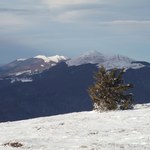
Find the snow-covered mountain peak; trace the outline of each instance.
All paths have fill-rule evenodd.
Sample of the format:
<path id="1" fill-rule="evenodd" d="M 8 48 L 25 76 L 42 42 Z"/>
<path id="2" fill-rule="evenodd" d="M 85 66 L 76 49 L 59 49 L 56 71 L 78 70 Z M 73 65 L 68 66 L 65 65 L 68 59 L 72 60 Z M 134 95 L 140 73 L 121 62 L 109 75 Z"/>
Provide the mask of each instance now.
<path id="1" fill-rule="evenodd" d="M 94 50 L 92 51 L 87 52 L 76 58 L 74 58 L 68 61 L 67 64 L 70 66 L 76 66 L 84 64 L 89 64 L 87 63 L 93 64 L 97 64 L 101 63 L 105 61 L 105 56 L 99 52 Z"/>
<path id="2" fill-rule="evenodd" d="M 49 59 L 50 60 L 57 63 L 60 61 L 64 61 L 69 59 L 68 58 L 64 56 L 55 55 L 55 56 L 48 57 Z"/>
<path id="3" fill-rule="evenodd" d="M 58 63 L 58 62 L 67 60 L 68 58 L 64 56 L 60 56 L 58 55 L 47 57 L 43 55 L 38 55 L 33 58 L 43 59 L 45 63 L 48 63 L 52 61 L 53 62 Z"/>
<path id="4" fill-rule="evenodd" d="M 38 55 L 32 58 L 24 59 L 18 59 L 5 65 L 0 68 L 2 71 L 0 72 L 0 76 L 19 76 L 27 74 L 27 75 L 31 75 L 36 73 L 40 73 L 45 70 L 49 69 L 54 66 L 58 64 L 56 63 L 62 62 L 68 60 L 68 58 L 66 57 L 57 55 L 53 56 L 47 57 L 43 55 Z"/>
<path id="5" fill-rule="evenodd" d="M 36 58 L 46 60 L 48 58 L 44 55 L 38 55 L 33 58 Z"/>
<path id="6" fill-rule="evenodd" d="M 94 50 L 95 51 L 90 51 L 76 58 L 72 59 L 66 62 L 70 66 L 76 66 L 84 64 L 98 64 L 98 66 L 101 66 L 102 65 L 108 69 L 108 70 L 114 68 L 124 68 L 128 69 L 129 68 L 136 69 L 144 67 L 145 66 L 139 63 L 132 63 L 136 61 L 135 60 L 125 56 L 119 55 L 115 55 L 107 56 L 109 55 L 104 55 L 101 53 Z"/>
<path id="7" fill-rule="evenodd" d="M 103 56 L 103 54 L 95 50 L 91 50 L 91 51 L 86 52 L 80 56 L 83 56 L 81 57 L 92 56 Z"/>
<path id="8" fill-rule="evenodd" d="M 123 68 L 130 69 L 128 68 L 136 69 L 144 67 L 145 66 L 139 63 L 133 63 L 135 60 L 125 56 L 119 55 L 115 55 L 111 56 L 106 56 L 106 61 L 101 64 L 98 65 L 101 65 L 105 66 L 108 70 L 114 68 Z"/>
<path id="9" fill-rule="evenodd" d="M 88 59 L 93 61 L 94 58 L 95 60 L 95 58 L 103 61 L 105 58 L 105 56 L 101 53 L 95 50 L 91 50 L 93 51 L 89 51 L 79 56 L 78 58 L 83 59 Z"/>

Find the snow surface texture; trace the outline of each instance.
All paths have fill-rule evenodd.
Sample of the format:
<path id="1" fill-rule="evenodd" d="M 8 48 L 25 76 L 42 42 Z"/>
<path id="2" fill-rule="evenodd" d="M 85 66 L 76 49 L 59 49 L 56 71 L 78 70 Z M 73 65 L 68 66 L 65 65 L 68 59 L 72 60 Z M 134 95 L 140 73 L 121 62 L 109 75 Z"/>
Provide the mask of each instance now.
<path id="1" fill-rule="evenodd" d="M 31 74 L 32 71 L 30 70 L 26 70 L 24 71 L 18 72 L 14 75 L 18 76 L 25 73 L 28 74 L 26 73 Z"/>
<path id="2" fill-rule="evenodd" d="M 76 66 L 84 64 L 89 64 L 87 63 L 94 64 L 98 64 L 98 66 L 101 66 L 102 65 L 109 70 L 109 69 L 116 68 L 123 68 L 130 69 L 128 68 L 137 69 L 144 67 L 145 66 L 139 63 L 132 63 L 132 62 L 136 61 L 132 59 L 124 56 L 118 55 L 110 56 L 104 55 L 96 51 L 91 51 L 89 52 L 84 54 L 79 57 L 72 59 L 68 61 L 67 62 L 68 66 Z"/>
<path id="3" fill-rule="evenodd" d="M 129 58 L 124 56 L 118 55 L 114 55 L 116 56 L 107 57 L 106 61 L 105 61 L 101 64 L 98 65 L 102 65 L 109 70 L 109 69 L 116 68 L 123 68 L 130 69 L 128 68 L 137 69 L 144 67 L 145 66 L 139 63 L 131 63 L 135 61 L 135 60 Z"/>
<path id="4" fill-rule="evenodd" d="M 11 83 L 18 82 L 32 82 L 34 80 L 30 78 L 12 78 L 11 81 Z"/>
<path id="5" fill-rule="evenodd" d="M 59 56 L 59 55 L 47 57 L 43 55 L 39 55 L 34 57 L 35 58 L 42 59 L 46 62 L 44 63 L 48 63 L 52 61 L 53 62 L 58 63 L 58 62 L 67 60 L 67 58 L 63 56 Z"/>
<path id="6" fill-rule="evenodd" d="M 21 59 L 17 59 L 17 61 L 25 61 L 27 59 L 23 58 L 19 58 Z"/>
<path id="7" fill-rule="evenodd" d="M 136 105 L 134 110 L 107 112 L 103 113 L 93 112 L 84 112 L 61 115 L 51 117 L 47 117 L 23 121 L 0 123 L 0 150 L 36 150 L 98 150 L 150 150 L 150 103 L 145 105 Z M 19 143 L 23 145 L 22 147 L 16 148 L 11 147 L 10 143 L 14 142 Z"/>
<path id="8" fill-rule="evenodd" d="M 106 59 L 104 55 L 96 51 L 92 51 L 88 52 L 84 54 L 79 57 L 72 59 L 68 61 L 67 62 L 68 65 L 71 66 L 76 66 L 84 64 L 88 64 L 88 63 L 92 64 L 103 63 L 105 60 L 106 62 Z"/>

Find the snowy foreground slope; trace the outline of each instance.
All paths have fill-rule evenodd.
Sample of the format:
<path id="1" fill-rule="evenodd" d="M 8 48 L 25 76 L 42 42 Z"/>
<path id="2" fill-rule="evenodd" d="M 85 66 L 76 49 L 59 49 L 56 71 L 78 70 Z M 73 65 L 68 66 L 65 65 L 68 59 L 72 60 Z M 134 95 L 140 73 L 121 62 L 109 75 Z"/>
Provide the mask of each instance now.
<path id="1" fill-rule="evenodd" d="M 93 112 L 85 112 L 62 115 L 35 119 L 23 121 L 14 122 L 0 123 L 0 150 L 29 150 L 85 150 L 121 150 L 150 150 L 150 104 L 145 105 L 137 105 L 134 110 L 121 111 L 101 113 Z M 21 147 L 17 148 L 12 147 L 10 143 L 14 143 L 12 142 L 17 142 L 23 145 Z"/>

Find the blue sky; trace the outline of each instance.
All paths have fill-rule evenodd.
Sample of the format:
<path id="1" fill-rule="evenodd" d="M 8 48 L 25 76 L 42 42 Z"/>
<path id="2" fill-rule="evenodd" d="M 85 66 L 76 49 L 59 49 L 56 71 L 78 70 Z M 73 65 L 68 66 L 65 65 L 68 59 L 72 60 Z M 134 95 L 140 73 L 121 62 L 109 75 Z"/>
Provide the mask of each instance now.
<path id="1" fill-rule="evenodd" d="M 68 0 L 12 0 L 14 1 L 6 0 L 0 0 L 0 64 L 5 63 L 21 57 L 31 57 L 39 54 L 52 55 L 59 54 L 71 57 L 75 57 L 87 51 L 96 50 L 107 54 L 122 54 L 138 60 L 143 60 L 150 61 L 150 0 L 74 0 L 76 1 Z"/>

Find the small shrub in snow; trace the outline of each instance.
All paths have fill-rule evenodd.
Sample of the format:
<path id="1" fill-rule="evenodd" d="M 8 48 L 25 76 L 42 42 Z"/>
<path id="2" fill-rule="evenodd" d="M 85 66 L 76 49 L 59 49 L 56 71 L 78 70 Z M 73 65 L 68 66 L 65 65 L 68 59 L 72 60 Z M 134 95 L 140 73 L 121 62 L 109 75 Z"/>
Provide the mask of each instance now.
<path id="1" fill-rule="evenodd" d="M 4 146 L 10 146 L 16 148 L 22 147 L 24 145 L 18 142 L 7 142 L 9 143 L 5 143 Z"/>
<path id="2" fill-rule="evenodd" d="M 107 71 L 102 65 L 101 67 L 95 75 L 94 77 L 95 81 L 95 83 L 91 86 L 89 87 L 88 92 L 90 96 L 93 101 L 94 105 L 94 109 L 100 111 L 104 111 L 120 109 L 123 110 L 128 109 L 132 109 L 133 107 L 133 95 L 131 94 L 127 94 L 127 90 L 128 90 L 134 86 L 131 84 L 124 84 L 123 80 L 122 78 L 125 71 L 122 68 L 120 71 L 117 69 L 116 68 L 111 70 L 112 71 Z"/>

